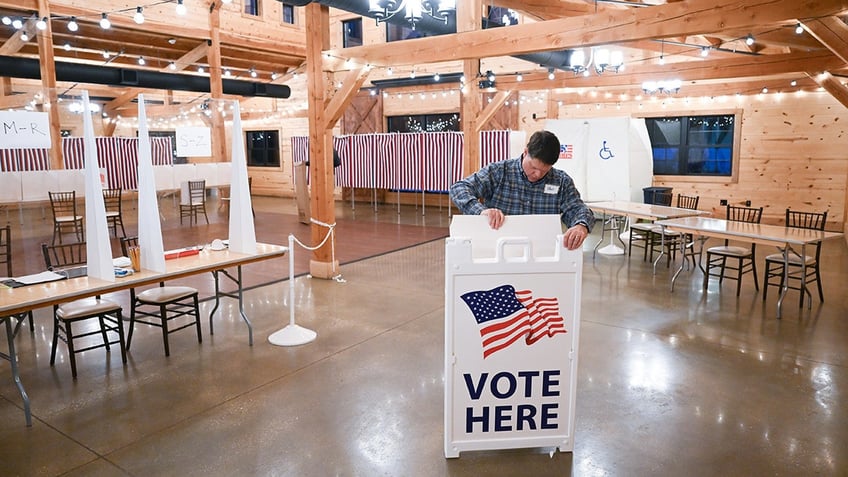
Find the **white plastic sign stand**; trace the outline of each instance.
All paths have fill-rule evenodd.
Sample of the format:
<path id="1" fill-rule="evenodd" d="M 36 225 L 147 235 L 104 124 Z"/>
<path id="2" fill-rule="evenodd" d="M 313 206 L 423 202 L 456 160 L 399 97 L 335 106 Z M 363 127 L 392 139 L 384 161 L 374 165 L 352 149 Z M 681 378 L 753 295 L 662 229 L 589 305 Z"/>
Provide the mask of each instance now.
<path id="1" fill-rule="evenodd" d="M 454 216 L 450 238 L 446 239 L 445 359 L 445 457 L 454 458 L 464 451 L 540 447 L 557 447 L 565 453 L 573 450 L 577 358 L 579 337 L 582 251 L 568 251 L 562 245 L 562 233 L 557 215 L 509 216 L 501 229 L 493 233 L 484 216 Z M 475 249 L 492 251 L 491 256 L 480 256 Z M 551 249 L 549 254 L 541 253 L 540 248 Z"/>

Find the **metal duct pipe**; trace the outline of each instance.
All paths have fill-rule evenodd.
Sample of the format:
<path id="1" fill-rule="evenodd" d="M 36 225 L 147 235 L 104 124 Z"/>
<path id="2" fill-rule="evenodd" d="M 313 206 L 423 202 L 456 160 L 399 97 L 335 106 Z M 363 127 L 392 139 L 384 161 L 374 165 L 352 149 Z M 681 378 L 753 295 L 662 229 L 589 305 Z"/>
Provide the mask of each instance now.
<path id="1" fill-rule="evenodd" d="M 209 77 L 170 73 L 63 62 L 55 62 L 56 81 L 86 83 L 156 89 L 188 91 L 206 93 L 211 92 Z M 258 96 L 276 98 L 289 98 L 291 91 L 288 86 L 229 79 L 222 79 L 223 93 L 248 97 Z M 6 76 L 28 79 L 41 79 L 39 61 L 35 59 L 15 57 L 0 56 L 0 70 Z"/>
<path id="2" fill-rule="evenodd" d="M 570 55 L 570 50 L 515 55 L 514 57 L 546 67 L 552 67 L 557 69 L 568 70 L 567 66 Z M 455 18 L 450 17 L 447 24 L 424 15 L 421 21 L 417 23 L 415 29 L 424 32 L 438 34 L 447 34 L 456 33 L 456 27 Z M 372 18 L 368 11 L 368 0 L 316 0 L 320 4 L 357 14 L 365 17 Z M 399 14 L 386 21 L 390 23 L 403 25 L 408 23 L 403 15 Z M 297 0 L 296 6 L 305 6 L 313 0 Z M 483 20 L 484 28 L 488 21 Z"/>

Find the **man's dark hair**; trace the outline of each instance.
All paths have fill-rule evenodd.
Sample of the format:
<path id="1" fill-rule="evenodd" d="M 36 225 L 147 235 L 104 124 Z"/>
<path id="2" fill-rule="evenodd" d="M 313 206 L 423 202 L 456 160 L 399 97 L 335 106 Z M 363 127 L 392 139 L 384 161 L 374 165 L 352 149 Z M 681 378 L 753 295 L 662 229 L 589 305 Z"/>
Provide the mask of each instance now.
<path id="1" fill-rule="evenodd" d="M 527 150 L 530 157 L 535 158 L 549 165 L 555 164 L 558 159 L 560 151 L 560 143 L 556 135 L 549 131 L 545 130 L 541 130 L 532 134 L 527 144 Z"/>

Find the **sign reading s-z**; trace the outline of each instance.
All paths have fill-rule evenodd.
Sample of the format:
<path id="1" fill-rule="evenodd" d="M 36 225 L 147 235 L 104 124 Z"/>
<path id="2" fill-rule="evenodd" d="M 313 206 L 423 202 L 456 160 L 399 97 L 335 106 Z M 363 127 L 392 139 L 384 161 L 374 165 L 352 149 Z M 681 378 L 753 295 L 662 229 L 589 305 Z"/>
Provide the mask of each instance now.
<path id="1" fill-rule="evenodd" d="M 47 113 L 41 112 L 13 111 L 0 111 L 0 149 L 19 149 L 50 148 L 52 144 L 50 134 L 49 118 Z"/>
<path id="2" fill-rule="evenodd" d="M 178 127 L 176 130 L 176 154 L 180 157 L 207 157 L 212 155 L 211 150 L 211 130 L 207 127 Z"/>

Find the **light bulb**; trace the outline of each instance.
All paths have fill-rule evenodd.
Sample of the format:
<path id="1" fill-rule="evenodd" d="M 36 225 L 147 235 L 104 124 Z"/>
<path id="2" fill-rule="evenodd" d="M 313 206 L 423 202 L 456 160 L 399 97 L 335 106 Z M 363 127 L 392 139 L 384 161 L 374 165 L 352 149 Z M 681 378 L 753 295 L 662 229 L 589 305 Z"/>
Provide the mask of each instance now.
<path id="1" fill-rule="evenodd" d="M 3 16 L 1 22 L 2 20 L 2 24 L 6 25 L 10 25 L 12 22 L 11 18 L 8 16 Z"/>
<path id="2" fill-rule="evenodd" d="M 139 6 L 138 6 L 135 13 L 133 17 L 134 22 L 137 24 L 143 24 L 145 20 L 143 13 L 143 7 Z"/>
<path id="3" fill-rule="evenodd" d="M 138 62 L 139 65 L 145 65 L 146 62 L 145 61 L 143 57 L 139 57 Z"/>
<path id="4" fill-rule="evenodd" d="M 99 23 L 102 29 L 108 29 L 111 27 L 111 23 L 109 19 L 108 18 L 106 13 L 102 13 L 101 19 Z"/>
<path id="5" fill-rule="evenodd" d="M 47 26 L 47 17 L 45 17 L 41 19 L 36 23 L 36 28 L 39 30 L 46 30 Z"/>
<path id="6" fill-rule="evenodd" d="M 17 18 L 13 20 L 12 19 L 11 25 L 12 23 L 13 28 L 17 29 L 21 29 L 23 26 L 22 20 Z"/>
<path id="7" fill-rule="evenodd" d="M 665 65 L 665 61 L 664 56 L 660 56 L 659 60 L 659 64 L 661 65 Z"/>
<path id="8" fill-rule="evenodd" d="M 205 70 L 204 69 L 202 66 L 200 66 L 197 68 L 197 72 L 200 73 L 204 73 Z"/>
<path id="9" fill-rule="evenodd" d="M 749 33 L 745 40 L 745 43 L 749 46 L 753 45 L 755 41 L 753 36 L 750 34 Z"/>
<path id="10" fill-rule="evenodd" d="M 71 18 L 67 25 L 68 30 L 74 32 L 78 31 L 79 27 L 77 22 L 76 21 L 76 17 L 71 17 Z"/>
<path id="11" fill-rule="evenodd" d="M 177 0 L 176 11 L 177 15 L 185 15 L 187 11 L 187 9 L 183 2 L 183 0 Z"/>
<path id="12" fill-rule="evenodd" d="M 70 51 L 71 49 L 71 45 L 69 43 L 65 43 L 63 47 L 65 51 Z"/>
<path id="13" fill-rule="evenodd" d="M 176 65 L 173 61 L 169 63 L 168 68 L 171 70 L 176 70 Z"/>
<path id="14" fill-rule="evenodd" d="M 26 32 L 23 32 L 20 37 L 21 41 L 26 42 L 29 40 L 29 37 Z"/>
<path id="15" fill-rule="evenodd" d="M 800 22 L 796 25 L 795 29 L 795 33 L 800 35 L 801 34 L 804 32 L 804 29 L 801 23 Z"/>

